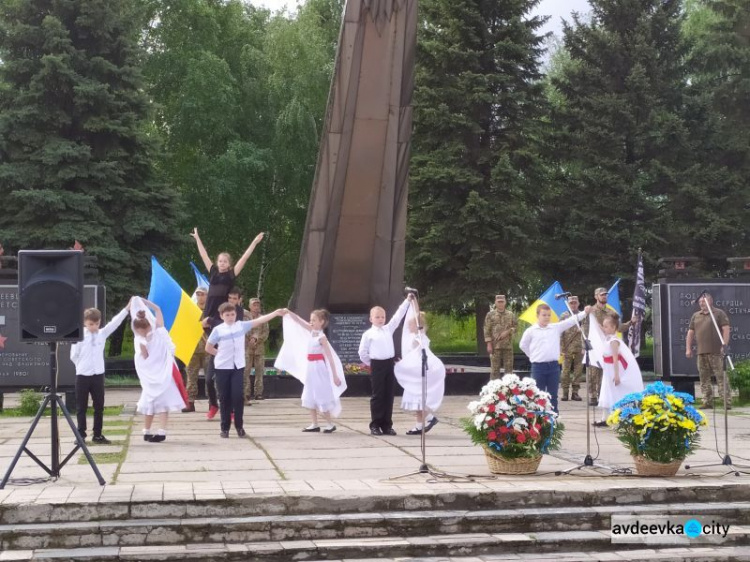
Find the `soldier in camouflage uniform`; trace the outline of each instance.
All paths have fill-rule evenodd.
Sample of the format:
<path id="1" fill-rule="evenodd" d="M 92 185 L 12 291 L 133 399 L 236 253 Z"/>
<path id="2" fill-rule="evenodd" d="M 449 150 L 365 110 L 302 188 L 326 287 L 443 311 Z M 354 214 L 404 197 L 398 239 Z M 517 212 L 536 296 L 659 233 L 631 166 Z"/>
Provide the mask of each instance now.
<path id="1" fill-rule="evenodd" d="M 581 332 L 578 326 L 573 326 L 562 333 L 561 338 L 561 352 L 563 356 L 562 367 L 562 375 L 561 382 L 562 392 L 561 401 L 568 401 L 569 392 L 572 386 L 572 395 L 570 399 L 574 401 L 581 401 L 582 399 L 578 393 L 580 386 L 580 381 L 583 370 L 583 348 Z M 579 312 L 579 300 L 577 296 L 569 296 L 568 303 L 574 315 Z M 567 312 L 562 315 L 561 319 L 567 317 L 571 314 Z"/>
<path id="2" fill-rule="evenodd" d="M 188 406 L 181 411 L 186 412 L 195 412 L 194 403 L 198 396 L 198 383 L 199 373 L 201 369 L 206 370 L 208 364 L 209 356 L 205 351 L 206 341 L 205 330 L 186 369 L 187 375 L 186 389 L 188 396 Z M 203 287 L 198 287 L 195 292 L 196 303 L 201 310 L 203 310 L 206 302 L 207 294 L 207 288 Z"/>
<path id="3" fill-rule="evenodd" d="M 723 310 L 713 307 L 713 299 L 710 294 L 706 294 L 699 300 L 700 310 L 692 315 L 688 330 L 686 342 L 686 357 L 691 358 L 693 354 L 692 344 L 695 339 L 697 345 L 698 367 L 703 404 L 701 408 L 713 408 L 714 396 L 711 378 L 713 374 L 716 378 L 720 397 L 726 396 L 727 409 L 731 409 L 731 387 L 724 388 L 724 357 L 725 345 L 729 341 L 730 329 L 730 324 L 728 316 Z M 720 339 L 710 315 L 709 306 L 710 306 L 723 337 Z"/>
<path id="4" fill-rule="evenodd" d="M 608 292 L 606 288 L 600 287 L 595 290 L 596 304 L 591 309 L 590 314 L 586 317 L 582 323 L 582 327 L 587 338 L 588 338 L 590 322 L 590 315 L 594 315 L 601 326 L 606 316 L 614 316 L 619 323 L 619 316 L 612 308 L 607 308 L 608 296 Z M 587 371 L 590 388 L 588 390 L 589 404 L 595 406 L 598 404 L 600 390 L 603 373 L 602 369 L 594 366 L 589 366 Z M 618 331 L 624 333 L 629 329 L 631 322 L 619 324 Z"/>
<path id="5" fill-rule="evenodd" d="M 487 314 L 484 324 L 484 335 L 488 353 L 491 360 L 491 380 L 499 378 L 501 369 L 508 373 L 513 372 L 514 365 L 513 346 L 513 336 L 517 327 L 517 318 L 512 312 L 506 309 L 507 303 L 505 295 L 495 295 L 495 308 Z"/>
<path id="6" fill-rule="evenodd" d="M 265 343 L 269 336 L 269 325 L 265 323 L 253 328 L 246 335 L 246 345 L 245 349 L 246 357 L 246 364 L 244 374 L 245 381 L 244 386 L 245 399 L 248 403 L 252 396 L 250 381 L 251 372 L 254 370 L 255 377 L 254 390 L 254 396 L 256 400 L 263 400 L 265 365 Z M 245 310 L 244 320 L 252 320 L 261 316 L 261 301 L 257 298 L 250 299 L 250 311 Z"/>

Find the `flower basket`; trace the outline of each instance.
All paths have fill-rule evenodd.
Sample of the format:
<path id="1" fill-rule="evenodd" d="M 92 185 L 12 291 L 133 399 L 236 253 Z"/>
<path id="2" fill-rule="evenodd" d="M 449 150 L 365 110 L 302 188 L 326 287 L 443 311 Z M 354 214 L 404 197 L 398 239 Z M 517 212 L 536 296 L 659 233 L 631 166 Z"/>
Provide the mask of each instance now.
<path id="1" fill-rule="evenodd" d="M 525 457 L 508 459 L 495 452 L 487 446 L 483 446 L 487 463 L 491 473 L 496 474 L 513 475 L 532 474 L 537 471 L 542 459 L 541 453 L 536 457 L 529 458 Z"/>
<path id="2" fill-rule="evenodd" d="M 497 474 L 531 474 L 537 470 L 543 454 L 559 448 L 564 428 L 557 420 L 557 415 L 551 408 L 550 395 L 540 390 L 532 378 L 521 379 L 512 373 L 500 379 L 493 380 L 483 387 L 478 400 L 471 402 L 468 406 L 471 416 L 462 420 L 463 427 L 475 444 L 482 446 L 490 471 Z"/>
<path id="3" fill-rule="evenodd" d="M 686 457 L 694 452 L 699 442 L 699 428 L 708 424 L 705 415 L 693 406 L 694 399 L 691 395 L 674 391 L 672 387 L 660 382 L 650 384 L 641 392 L 629 394 L 617 403 L 607 422 L 614 430 L 618 438 L 628 449 L 630 453 L 636 460 L 636 467 L 639 474 L 658 476 L 674 475 Z"/>
<path id="4" fill-rule="evenodd" d="M 649 476 L 668 477 L 675 476 L 683 462 L 683 459 L 675 459 L 674 461 L 667 463 L 652 461 L 641 455 L 634 455 L 633 457 L 637 474 L 643 476 Z"/>

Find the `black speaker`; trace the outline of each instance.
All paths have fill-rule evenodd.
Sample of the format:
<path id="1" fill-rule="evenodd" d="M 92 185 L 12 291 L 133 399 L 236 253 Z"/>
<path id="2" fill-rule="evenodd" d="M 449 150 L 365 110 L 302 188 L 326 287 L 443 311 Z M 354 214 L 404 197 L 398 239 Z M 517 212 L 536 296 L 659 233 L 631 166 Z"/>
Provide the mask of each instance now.
<path id="1" fill-rule="evenodd" d="M 81 251 L 23 250 L 18 252 L 18 269 L 20 336 L 21 342 L 80 341 L 83 335 L 83 255 Z"/>

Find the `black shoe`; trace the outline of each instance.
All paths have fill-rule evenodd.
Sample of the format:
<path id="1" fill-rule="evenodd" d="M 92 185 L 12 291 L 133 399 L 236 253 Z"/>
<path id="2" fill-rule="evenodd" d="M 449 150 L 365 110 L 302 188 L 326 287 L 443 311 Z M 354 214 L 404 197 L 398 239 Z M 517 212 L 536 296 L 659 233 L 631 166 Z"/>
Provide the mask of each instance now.
<path id="1" fill-rule="evenodd" d="M 183 413 L 185 413 L 196 412 L 194 402 L 188 402 L 187 406 L 180 411 Z"/>
<path id="2" fill-rule="evenodd" d="M 569 399 L 567 393 L 559 399 L 562 401 L 568 401 Z"/>
<path id="3" fill-rule="evenodd" d="M 223 438 L 228 438 L 229 436 L 229 432 L 227 431 L 221 431 L 220 433 L 220 437 Z"/>
<path id="4" fill-rule="evenodd" d="M 392 428 L 388 428 L 390 429 L 383 430 L 382 433 L 384 435 L 388 435 L 393 436 L 397 435 L 397 432 Z"/>
<path id="5" fill-rule="evenodd" d="M 583 399 L 579 396 L 577 392 L 573 392 L 571 399 L 573 401 L 582 401 Z"/>
<path id="6" fill-rule="evenodd" d="M 370 428 L 370 431 L 371 435 L 380 436 L 384 435 L 383 434 L 383 432 L 380 428 L 374 427 L 376 428 Z"/>
<path id="7" fill-rule="evenodd" d="M 597 421 L 599 422 L 594 422 L 591 424 L 595 427 L 607 427 L 607 425 L 606 421 Z"/>
<path id="8" fill-rule="evenodd" d="M 321 430 L 319 426 L 317 426 L 313 428 L 309 427 L 303 429 L 302 432 L 320 432 Z"/>
<path id="9" fill-rule="evenodd" d="M 406 430 L 406 435 L 419 435 L 422 433 L 422 429 L 415 427 L 414 428 L 407 431 Z"/>
<path id="10" fill-rule="evenodd" d="M 323 433 L 327 433 L 329 434 L 335 432 L 337 428 L 336 427 L 335 425 L 332 426 L 323 430 Z"/>
<path id="11" fill-rule="evenodd" d="M 427 424 L 425 427 L 425 433 L 429 432 L 439 421 L 436 417 L 433 417 Z"/>
<path id="12" fill-rule="evenodd" d="M 110 443 L 112 442 L 102 435 L 92 437 L 92 443 L 106 445 L 112 444 Z"/>
<path id="13" fill-rule="evenodd" d="M 143 437 L 144 441 L 148 442 L 152 442 L 155 436 L 151 434 L 144 434 Z"/>
<path id="14" fill-rule="evenodd" d="M 239 428 L 238 430 L 237 428 L 237 433 L 238 437 L 243 438 L 247 436 L 246 432 L 243 428 Z"/>
<path id="15" fill-rule="evenodd" d="M 152 436 L 151 442 L 164 442 L 166 439 L 166 435 L 161 434 L 157 434 Z"/>

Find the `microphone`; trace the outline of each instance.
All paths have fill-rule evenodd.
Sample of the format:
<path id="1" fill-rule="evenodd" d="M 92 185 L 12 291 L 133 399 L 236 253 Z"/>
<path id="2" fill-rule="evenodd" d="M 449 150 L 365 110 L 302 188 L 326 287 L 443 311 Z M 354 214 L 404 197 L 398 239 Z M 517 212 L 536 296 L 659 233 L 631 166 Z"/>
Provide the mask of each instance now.
<path id="1" fill-rule="evenodd" d="M 708 293 L 708 289 L 704 289 L 693 302 L 693 304 L 695 304 L 700 301 L 701 298 Z"/>
<path id="2" fill-rule="evenodd" d="M 559 293 L 554 295 L 555 300 L 559 300 L 567 297 L 571 295 L 571 292 L 562 292 L 564 293 Z"/>

